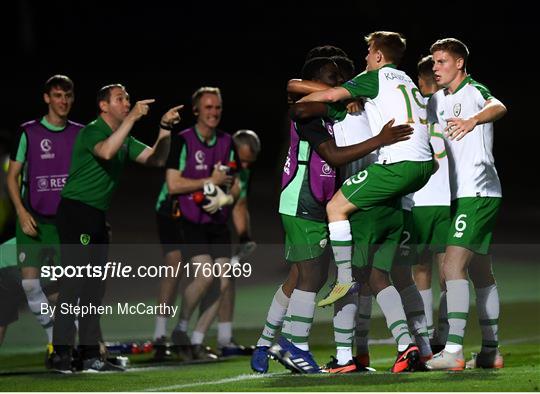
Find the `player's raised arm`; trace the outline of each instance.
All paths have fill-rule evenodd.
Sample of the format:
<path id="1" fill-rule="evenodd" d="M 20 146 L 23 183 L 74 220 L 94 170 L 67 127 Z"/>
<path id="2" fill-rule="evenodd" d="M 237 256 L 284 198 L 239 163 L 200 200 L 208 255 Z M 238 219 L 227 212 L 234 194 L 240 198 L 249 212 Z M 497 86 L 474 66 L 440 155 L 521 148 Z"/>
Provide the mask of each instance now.
<path id="1" fill-rule="evenodd" d="M 93 151 L 94 155 L 104 160 L 109 160 L 113 158 L 122 146 L 126 138 L 131 131 L 136 121 L 149 112 L 149 105 L 155 101 L 154 99 L 147 99 L 145 100 L 138 101 L 128 114 L 122 121 L 116 130 L 106 139 L 97 143 L 94 147 Z M 125 97 L 118 99 L 127 101 L 127 107 L 129 111 L 129 97 Z M 102 105 L 110 105 L 106 102 L 101 100 L 100 105 L 103 111 Z M 115 100 L 114 96 L 111 100 Z"/>
<path id="2" fill-rule="evenodd" d="M 319 81 L 315 81 L 299 79 L 290 79 L 287 85 L 287 92 L 292 94 L 307 95 L 315 92 L 327 90 L 331 87 Z"/>
<path id="3" fill-rule="evenodd" d="M 150 166 L 162 167 L 165 163 L 170 150 L 171 138 L 171 130 L 174 125 L 180 122 L 181 118 L 179 112 L 185 105 L 179 105 L 168 110 L 162 117 L 160 123 L 160 127 L 158 136 L 153 146 L 145 148 L 136 159 L 138 163 Z"/>
<path id="4" fill-rule="evenodd" d="M 301 103 L 297 103 L 293 105 L 289 108 L 289 115 L 292 120 L 297 121 L 318 117 L 323 117 L 327 115 L 327 107 L 326 103 L 318 102 L 303 102 Z"/>
<path id="5" fill-rule="evenodd" d="M 348 99 L 352 97 L 351 93 L 346 89 L 342 87 L 336 87 L 328 89 L 322 91 L 318 91 L 310 94 L 302 98 L 297 102 L 309 102 L 313 101 L 318 102 L 335 102 L 342 101 Z"/>

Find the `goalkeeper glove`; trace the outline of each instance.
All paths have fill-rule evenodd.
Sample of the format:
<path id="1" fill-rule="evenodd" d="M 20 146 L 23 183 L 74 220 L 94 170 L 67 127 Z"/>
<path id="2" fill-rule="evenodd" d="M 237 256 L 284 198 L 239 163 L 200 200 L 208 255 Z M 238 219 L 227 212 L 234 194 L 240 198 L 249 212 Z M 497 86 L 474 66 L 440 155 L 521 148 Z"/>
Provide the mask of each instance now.
<path id="1" fill-rule="evenodd" d="M 231 195 L 227 194 L 218 186 L 216 186 L 209 182 L 204 185 L 205 196 L 208 203 L 202 207 L 207 213 L 213 214 L 217 212 L 221 208 L 224 206 L 231 205 L 235 202 Z"/>

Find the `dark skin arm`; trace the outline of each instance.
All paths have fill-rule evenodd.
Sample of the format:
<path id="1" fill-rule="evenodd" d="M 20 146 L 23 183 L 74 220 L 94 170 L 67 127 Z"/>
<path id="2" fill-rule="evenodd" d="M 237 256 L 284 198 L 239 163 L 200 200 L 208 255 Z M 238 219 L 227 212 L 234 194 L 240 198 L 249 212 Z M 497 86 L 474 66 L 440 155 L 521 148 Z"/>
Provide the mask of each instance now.
<path id="1" fill-rule="evenodd" d="M 327 116 L 327 104 L 320 102 L 303 102 L 301 103 L 297 103 L 289 107 L 289 114 L 290 118 L 294 121 L 298 121 L 305 120 L 310 118 L 321 117 Z"/>
<path id="2" fill-rule="evenodd" d="M 413 129 L 408 125 L 403 125 L 393 126 L 394 118 L 386 124 L 378 135 L 357 144 L 341 147 L 337 146 L 333 138 L 322 143 L 315 149 L 320 156 L 329 164 L 334 167 L 339 167 L 353 161 L 357 160 L 386 145 L 390 145 L 400 141 L 408 140 Z"/>
<path id="3" fill-rule="evenodd" d="M 289 80 L 287 85 L 288 101 L 289 104 L 292 104 L 303 96 L 311 93 L 317 91 L 325 90 L 330 87 L 322 82 L 316 81 L 296 79 Z"/>
<path id="4" fill-rule="evenodd" d="M 329 164 L 334 167 L 338 167 L 359 159 L 384 146 L 409 139 L 413 129 L 408 125 L 403 125 L 393 126 L 394 120 L 392 118 L 383 128 L 379 134 L 363 142 L 349 146 L 341 147 L 337 146 L 334 139 L 330 139 L 320 144 L 315 149 L 320 156 Z M 327 108 L 325 103 L 313 102 L 301 103 L 291 106 L 289 113 L 292 119 L 296 121 L 313 117 L 321 117 L 326 115 Z"/>
<path id="5" fill-rule="evenodd" d="M 319 81 L 306 80 L 298 79 L 290 79 L 287 84 L 288 100 L 288 104 L 291 105 L 304 96 L 318 91 L 322 91 L 330 88 L 331 86 L 328 85 Z M 363 107 L 361 100 L 346 100 L 348 113 L 352 113 L 360 111 Z"/>
<path id="6" fill-rule="evenodd" d="M 317 81 L 297 79 L 292 79 L 288 81 L 287 88 L 288 93 L 298 94 L 302 96 L 312 93 L 316 91 L 320 91 L 328 89 L 330 87 L 324 83 Z"/>

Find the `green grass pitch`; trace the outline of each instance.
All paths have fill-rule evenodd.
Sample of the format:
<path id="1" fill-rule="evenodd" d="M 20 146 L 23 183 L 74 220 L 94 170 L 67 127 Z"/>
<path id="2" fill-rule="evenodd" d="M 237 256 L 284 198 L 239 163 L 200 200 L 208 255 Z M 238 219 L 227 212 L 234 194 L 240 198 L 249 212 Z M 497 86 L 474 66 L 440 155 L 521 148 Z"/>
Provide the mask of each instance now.
<path id="1" fill-rule="evenodd" d="M 149 355 L 131 356 L 131 368 L 124 373 L 58 375 L 45 371 L 43 367 L 44 348 L 42 335 L 32 316 L 23 315 L 11 328 L 4 347 L 0 348 L 0 391 L 319 391 L 540 391 L 540 267 L 528 264 L 512 267 L 496 265 L 502 300 L 500 326 L 501 350 L 505 359 L 505 368 L 497 371 L 481 370 L 468 370 L 461 372 L 433 372 L 394 374 L 388 372 L 395 357 L 395 345 L 370 345 L 370 353 L 373 367 L 378 371 L 374 373 L 339 375 L 291 375 L 275 361 L 270 361 L 269 375 L 252 374 L 248 357 L 237 357 L 212 363 L 187 365 L 171 363 L 155 365 L 148 362 Z M 253 344 L 260 332 L 268 304 L 276 285 L 239 288 L 237 318 L 239 328 L 234 331 L 238 343 Z M 312 330 L 311 343 L 316 360 L 321 364 L 325 363 L 334 352 L 329 308 L 317 311 L 316 322 Z M 472 306 L 465 341 L 465 353 L 468 359 L 471 352 L 479 352 L 480 334 L 475 310 Z M 385 338 L 389 336 L 385 323 L 375 307 L 371 331 L 373 338 Z M 120 338 L 125 322 L 113 318 L 104 320 L 104 332 Z M 138 329 L 145 333 L 140 339 L 151 336 L 153 321 L 141 321 Z M 134 331 L 128 331 L 125 335 L 133 337 Z M 34 335 L 31 340 L 25 330 Z M 212 340 L 216 336 L 210 332 L 209 336 Z"/>

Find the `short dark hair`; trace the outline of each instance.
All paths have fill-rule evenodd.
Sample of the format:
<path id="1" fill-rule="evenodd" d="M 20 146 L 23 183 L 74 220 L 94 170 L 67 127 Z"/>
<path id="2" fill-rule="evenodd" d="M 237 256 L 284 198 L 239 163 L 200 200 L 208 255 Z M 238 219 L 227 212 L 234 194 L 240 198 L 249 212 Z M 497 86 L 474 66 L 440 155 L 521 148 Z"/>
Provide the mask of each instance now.
<path id="1" fill-rule="evenodd" d="M 97 96 L 96 104 L 97 104 L 99 114 L 101 111 L 99 104 L 102 100 L 103 101 L 109 102 L 111 94 L 112 89 L 116 88 L 120 88 L 124 90 L 127 88 L 121 84 L 117 83 L 115 84 L 111 84 L 104 86 L 103 87 L 99 89 Z"/>
<path id="2" fill-rule="evenodd" d="M 420 59 L 420 60 L 417 64 L 418 78 L 423 80 L 424 83 L 428 84 L 429 87 L 432 88 L 437 86 L 437 83 L 435 79 L 435 75 L 433 70 L 434 62 L 432 55 L 428 55 Z"/>
<path id="3" fill-rule="evenodd" d="M 469 51 L 466 45 L 461 41 L 455 38 L 446 38 L 438 40 L 431 46 L 430 50 L 431 54 L 437 51 L 446 51 L 454 55 L 454 57 L 462 58 L 464 62 L 464 70 L 466 67 L 469 54 Z"/>
<path id="4" fill-rule="evenodd" d="M 352 79 L 355 75 L 355 66 L 353 61 L 347 57 L 341 56 L 332 56 L 331 58 L 336 64 L 341 74 L 345 81 Z"/>
<path id="5" fill-rule="evenodd" d="M 217 96 L 221 99 L 221 93 L 219 88 L 217 87 L 209 87 L 203 86 L 205 87 L 201 87 L 194 92 L 192 96 L 192 105 L 193 107 L 197 107 L 202 96 L 207 93 L 209 94 L 213 94 Z"/>
<path id="6" fill-rule="evenodd" d="M 307 62 L 309 60 L 316 57 L 326 57 L 339 56 L 348 57 L 346 52 L 340 48 L 332 45 L 324 45 L 318 46 L 313 48 L 307 53 L 305 61 Z"/>
<path id="7" fill-rule="evenodd" d="M 417 64 L 418 75 L 424 77 L 429 77 L 433 78 L 434 73 L 433 70 L 434 61 L 432 55 L 427 55 L 429 56 L 422 57 Z"/>
<path id="8" fill-rule="evenodd" d="M 406 39 L 398 32 L 378 31 L 371 33 L 364 38 L 367 44 L 372 44 L 373 48 L 381 51 L 386 59 L 395 65 L 399 65 L 405 53 L 406 47 Z"/>
<path id="9" fill-rule="evenodd" d="M 333 64 L 337 66 L 335 62 L 331 58 L 327 57 L 316 57 L 306 61 L 302 68 L 301 74 L 301 78 L 305 80 L 309 80 L 320 79 L 321 72 L 323 67 L 328 64 Z"/>
<path id="10" fill-rule="evenodd" d="M 45 94 L 49 94 L 52 88 L 59 88 L 66 92 L 71 91 L 75 88 L 73 82 L 68 76 L 58 74 L 51 77 L 45 82 L 43 91 Z"/>
<path id="11" fill-rule="evenodd" d="M 246 129 L 242 129 L 235 132 L 232 137 L 234 142 L 237 147 L 244 145 L 249 146 L 250 150 L 256 155 L 258 155 L 261 149 L 261 145 L 260 140 L 258 136 L 254 131 Z"/>

